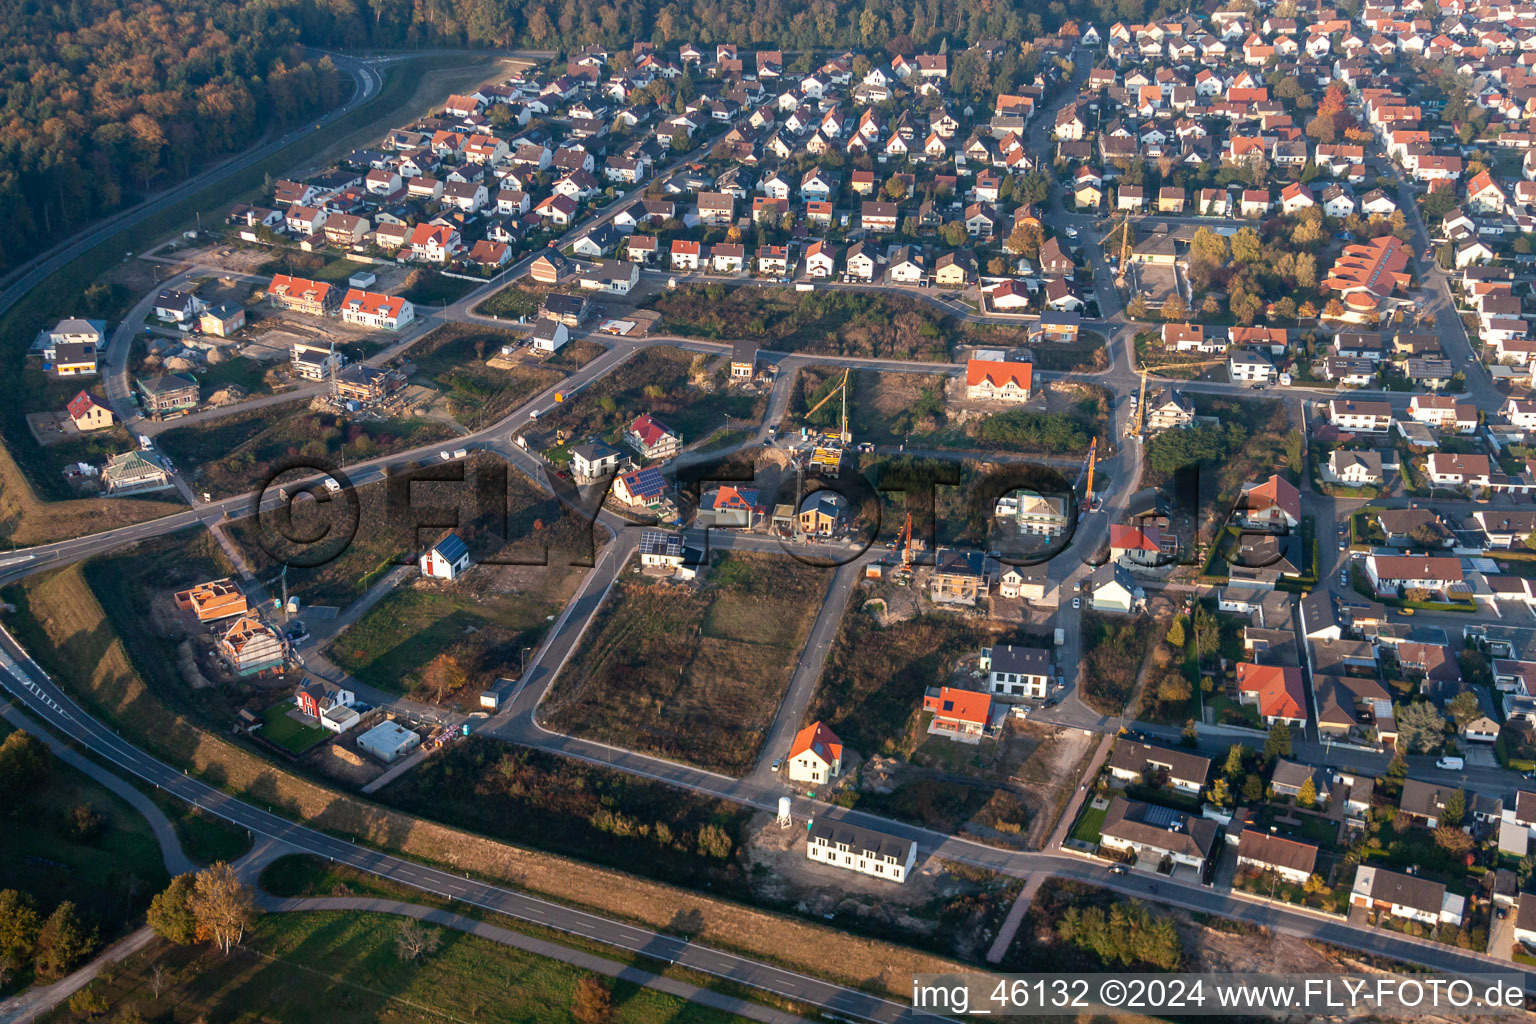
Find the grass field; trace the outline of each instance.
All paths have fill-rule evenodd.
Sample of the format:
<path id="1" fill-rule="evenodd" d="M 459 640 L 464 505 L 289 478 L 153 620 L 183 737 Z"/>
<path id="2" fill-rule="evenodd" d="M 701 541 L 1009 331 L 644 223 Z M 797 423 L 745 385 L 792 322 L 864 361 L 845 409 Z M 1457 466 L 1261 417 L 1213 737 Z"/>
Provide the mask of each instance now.
<path id="1" fill-rule="evenodd" d="M 1086 805 L 1071 829 L 1070 838 L 1097 846 L 1100 840 L 1102 826 L 1107 815 L 1107 809 L 1097 809 Z"/>
<path id="2" fill-rule="evenodd" d="M 329 732 L 318 726 L 309 726 L 294 719 L 289 713 L 295 709 L 291 702 L 285 701 L 271 707 L 260 716 L 263 722 L 261 734 L 265 739 L 280 746 L 296 755 L 308 750 L 327 739 Z"/>
<path id="3" fill-rule="evenodd" d="M 418 306 L 441 306 L 455 302 L 480 286 L 482 282 L 466 281 L 425 269 L 418 275 L 415 271 L 407 279 L 407 287 L 400 292 L 401 296 Z"/>
<path id="4" fill-rule="evenodd" d="M 222 860 L 232 862 L 248 851 L 251 845 L 251 835 L 247 830 L 208 813 L 157 788 L 141 783 L 140 788 L 155 802 L 171 821 L 183 850 L 191 859 L 199 863 L 207 864 Z"/>
<path id="5" fill-rule="evenodd" d="M 55 759 L 49 777 L 26 793 L 8 795 L 5 811 L 6 825 L 0 832 L 0 889 L 14 889 L 32 894 L 45 918 L 60 901 L 72 900 L 99 930 L 102 940 L 109 941 L 128 930 L 152 897 L 168 880 L 158 844 L 145 818 L 126 802 L 75 769 Z M 78 805 L 90 805 L 102 818 L 101 830 L 90 839 L 71 836 L 66 815 Z M 14 730 L 8 723 L 0 722 L 0 740 Z M 14 980 L 19 984 L 30 980 L 24 971 Z M 0 983 L 0 993 L 12 987 Z"/>
<path id="6" fill-rule="evenodd" d="M 331 1024 L 336 1021 L 376 1021 L 385 1024 L 462 1019 L 491 1022 L 575 1022 L 571 1007 L 579 981 L 591 974 L 576 967 L 452 930 L 427 926 L 439 939 L 439 948 L 415 961 L 404 961 L 395 949 L 401 919 L 390 915 L 325 912 L 270 915 L 258 918 L 239 949 L 225 957 L 205 944 L 181 948 L 157 941 L 147 955 L 133 959 L 99 988 L 118 1014 L 131 1005 L 144 1020 L 206 1020 L 280 1021 L 284 1024 Z M 604 980 L 612 988 L 613 1024 L 727 1024 L 738 1018 L 625 982 Z M 156 963 L 171 974 L 174 983 L 155 998 L 148 980 Z"/>
<path id="7" fill-rule="evenodd" d="M 393 693 L 440 701 L 452 699 L 461 690 L 482 690 L 500 676 L 517 676 L 522 648 L 537 646 L 549 625 L 548 618 L 561 607 L 551 594 L 488 594 L 459 587 L 428 589 L 399 589 L 386 596 L 335 641 L 329 651 L 331 658 L 362 682 Z M 453 692 L 435 693 L 425 688 L 421 671 L 440 653 L 448 653 L 463 668 L 466 678 Z"/>
<path id="8" fill-rule="evenodd" d="M 520 365 L 506 370 L 485 366 L 485 359 L 496 354 L 504 344 L 517 340 L 518 335 L 505 331 L 466 324 L 450 324 L 437 329 L 413 347 L 412 356 L 416 368 L 412 381 L 438 388 L 447 399 L 452 416 L 467 428 L 477 430 L 501 419 L 532 396 L 562 379 L 560 370 L 541 364 Z"/>
<path id="9" fill-rule="evenodd" d="M 752 814 L 749 809 L 608 768 L 474 736 L 430 758 L 382 790 L 378 797 L 390 805 L 446 823 L 475 822 L 491 835 L 514 841 L 536 835 L 539 847 L 641 872 L 658 879 L 744 895 L 749 881 L 739 859 Z"/>
<path id="10" fill-rule="evenodd" d="M 284 465 L 297 464 L 309 467 L 331 465 L 342 466 L 457 436 L 451 428 L 439 422 L 422 419 L 354 421 L 334 414 L 309 412 L 305 401 L 298 401 L 256 409 L 207 422 L 168 430 L 157 437 L 157 444 L 179 464 L 190 469 L 201 487 L 220 498 L 259 489 Z"/>
<path id="11" fill-rule="evenodd" d="M 541 711 L 548 727 L 728 772 L 745 772 L 754 764 L 831 577 L 828 572 L 784 557 L 727 553 L 710 570 L 706 583 L 696 589 L 622 579 L 617 583 L 576 658 L 561 672 Z"/>

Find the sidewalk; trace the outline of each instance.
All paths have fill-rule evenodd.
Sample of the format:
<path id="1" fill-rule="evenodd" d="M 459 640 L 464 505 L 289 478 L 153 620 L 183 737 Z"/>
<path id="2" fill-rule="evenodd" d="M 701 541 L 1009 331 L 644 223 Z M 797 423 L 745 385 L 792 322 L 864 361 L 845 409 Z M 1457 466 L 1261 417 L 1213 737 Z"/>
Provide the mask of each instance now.
<path id="1" fill-rule="evenodd" d="M 258 900 L 263 909 L 273 912 L 334 911 L 395 914 L 450 928 L 494 942 L 677 997 L 691 1002 L 767 1024 L 806 1024 L 803 1018 L 747 1000 L 727 995 L 680 980 L 666 977 L 610 959 L 529 936 L 525 934 L 449 911 L 419 906 L 408 902 L 378 898 L 349 897 L 277 898 L 263 896 Z"/>
<path id="2" fill-rule="evenodd" d="M 1034 896 L 1045 879 L 1045 875 L 1037 873 L 1030 876 L 1008 913 L 987 955 L 987 962 L 994 964 L 1000 963 L 1012 942 Z M 1089 792 L 1088 788 L 1080 786 L 1073 794 L 1045 845 L 1046 850 L 1058 850 L 1065 840 Z M 1115 733 L 1106 733 L 1102 737 L 1082 778 L 1094 779 L 1117 739 Z"/>

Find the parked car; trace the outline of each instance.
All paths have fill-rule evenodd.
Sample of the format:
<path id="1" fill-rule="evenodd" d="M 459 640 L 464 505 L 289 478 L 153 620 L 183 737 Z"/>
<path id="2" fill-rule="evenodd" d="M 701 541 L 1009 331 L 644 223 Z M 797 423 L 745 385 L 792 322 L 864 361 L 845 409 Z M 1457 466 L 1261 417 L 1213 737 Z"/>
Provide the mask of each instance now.
<path id="1" fill-rule="evenodd" d="M 782 758 L 774 760 L 771 765 L 771 771 L 776 772 L 780 771 L 782 764 Z"/>
<path id="2" fill-rule="evenodd" d="M 1081 607 L 1081 597 L 1074 597 L 1072 605 L 1074 610 L 1079 610 Z"/>

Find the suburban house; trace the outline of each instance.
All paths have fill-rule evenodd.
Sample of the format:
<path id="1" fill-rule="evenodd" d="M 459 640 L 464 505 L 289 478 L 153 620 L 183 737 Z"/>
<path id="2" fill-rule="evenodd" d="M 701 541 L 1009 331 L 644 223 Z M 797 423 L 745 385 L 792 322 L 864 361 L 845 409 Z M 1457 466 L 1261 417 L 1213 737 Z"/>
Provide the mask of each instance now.
<path id="1" fill-rule="evenodd" d="M 1065 532 L 1067 524 L 1067 503 L 1065 497 L 1047 497 L 1030 490 L 1016 489 L 998 499 L 994 509 L 994 516 L 1002 526 L 1002 520 L 1011 520 L 1013 528 L 1021 533 L 1034 535 L 1057 536 Z"/>
<path id="2" fill-rule="evenodd" d="M 109 457 L 101 472 L 101 479 L 106 493 L 111 496 L 163 489 L 171 487 L 169 474 L 157 457 L 150 452 L 130 451 Z"/>
<path id="3" fill-rule="evenodd" d="M 206 308 L 207 303 L 197 297 L 195 293 L 195 287 L 164 288 L 156 297 L 153 308 L 154 316 L 160 320 L 176 323 L 191 321 Z"/>
<path id="4" fill-rule="evenodd" d="M 414 320 L 414 307 L 407 299 L 353 288 L 347 291 L 341 303 L 340 312 L 342 321 L 378 329 L 397 330 Z"/>
<path id="5" fill-rule="evenodd" d="M 1292 725 L 1304 725 L 1307 717 L 1305 689 L 1300 668 L 1292 666 L 1262 665 L 1241 661 L 1236 668 L 1237 689 L 1241 703 L 1257 706 L 1262 720 L 1267 726 L 1282 721 Z"/>
<path id="6" fill-rule="evenodd" d="M 419 557 L 419 569 L 423 577 L 446 580 L 453 580 L 470 566 L 470 554 L 466 544 L 455 532 L 450 532 Z"/>
<path id="7" fill-rule="evenodd" d="M 1357 867 L 1350 895 L 1352 905 L 1435 926 L 1443 923 L 1458 926 L 1462 924 L 1466 897 L 1448 892 L 1444 884 L 1419 876 L 1403 874 L 1375 866 L 1363 864 Z"/>
<path id="8" fill-rule="evenodd" d="M 247 599 L 230 578 L 202 582 L 187 590 L 177 592 L 174 596 L 174 603 L 179 610 L 192 612 L 200 622 L 209 622 L 245 613 L 248 609 Z"/>
<path id="9" fill-rule="evenodd" d="M 943 686 L 929 688 L 924 696 L 923 709 L 933 715 L 927 731 L 932 735 L 942 735 L 957 741 L 977 745 L 988 730 L 991 718 L 992 700 L 988 694 Z"/>
<path id="10" fill-rule="evenodd" d="M 994 695 L 1004 696 L 1042 698 L 1047 696 L 1052 674 L 1051 651 L 1043 649 L 1003 644 L 982 650 L 980 670 L 988 672 L 988 686 Z"/>
<path id="11" fill-rule="evenodd" d="M 1096 610 L 1130 613 L 1137 603 L 1137 588 L 1129 569 L 1117 562 L 1112 561 L 1097 567 L 1089 577 L 1089 583 L 1092 607 Z"/>
<path id="12" fill-rule="evenodd" d="M 823 723 L 819 721 L 803 728 L 795 737 L 789 749 L 787 774 L 791 781 L 814 783 L 827 782 L 838 777 L 842 769 L 843 745 L 834 733 Z"/>
<path id="13" fill-rule="evenodd" d="M 571 448 L 571 472 L 578 483 L 585 483 L 591 482 L 613 473 L 618 467 L 623 454 L 619 450 L 605 443 L 594 441 L 576 445 Z"/>
<path id="14" fill-rule="evenodd" d="M 530 344 L 533 351 L 546 354 L 555 353 L 569 341 L 569 328 L 565 322 L 548 317 L 540 317 L 535 322 L 530 337 Z"/>
<path id="15" fill-rule="evenodd" d="M 1365 570 L 1376 594 L 1395 596 L 1399 589 L 1420 589 L 1449 596 L 1451 589 L 1461 590 L 1465 583 L 1460 558 L 1442 556 L 1388 555 L 1372 553 L 1365 560 Z"/>
<path id="16" fill-rule="evenodd" d="M 1319 849 L 1314 844 L 1303 842 L 1249 827 L 1243 829 L 1239 836 L 1237 846 L 1237 864 L 1239 868 L 1273 873 L 1292 884 L 1302 884 L 1314 873 Z"/>
<path id="17" fill-rule="evenodd" d="M 673 458 L 681 448 L 681 437 L 648 413 L 639 416 L 632 422 L 624 436 L 625 443 L 644 458 L 654 460 Z"/>
<path id="18" fill-rule="evenodd" d="M 70 400 L 66 407 L 66 413 L 71 423 L 82 433 L 111 427 L 114 422 L 114 416 L 110 409 L 96 401 L 88 392 L 82 390 Z"/>
<path id="19" fill-rule="evenodd" d="M 810 860 L 901 883 L 905 881 L 916 861 L 917 849 L 915 842 L 851 824 L 829 814 L 816 818 L 807 835 L 807 855 Z"/>
<path id="20" fill-rule="evenodd" d="M 929 584 L 929 596 L 937 603 L 975 605 L 979 598 L 986 595 L 988 587 L 985 571 L 985 556 L 979 551 L 940 548 L 936 553 L 934 569 Z"/>
<path id="21" fill-rule="evenodd" d="M 658 569 L 668 573 L 675 572 L 683 567 L 686 557 L 686 550 L 682 534 L 658 530 L 643 530 L 638 549 L 640 563 L 643 569 Z"/>
<path id="22" fill-rule="evenodd" d="M 88 342 L 60 342 L 51 344 L 52 357 L 47 366 L 57 377 L 94 376 L 98 371 L 98 350 L 95 344 Z"/>
<path id="23" fill-rule="evenodd" d="M 1147 859 L 1157 864 L 1168 860 L 1175 866 L 1188 867 L 1203 875 L 1216 840 L 1218 825 L 1214 820 L 1192 816 L 1170 808 L 1127 799 L 1117 795 L 1112 799 L 1105 816 L 1100 835 L 1101 847 Z"/>
<path id="24" fill-rule="evenodd" d="M 1031 394 L 1033 363 L 983 360 L 968 359 L 966 372 L 967 398 L 973 400 L 1027 402 Z"/>
<path id="25" fill-rule="evenodd" d="M 145 413 L 153 418 L 183 413 L 198 406 L 200 398 L 198 383 L 191 374 L 177 373 L 149 378 L 136 378 L 135 384 L 140 394 Z"/>
<path id="26" fill-rule="evenodd" d="M 757 347 L 753 342 L 745 340 L 735 340 L 732 346 L 730 373 L 733 381 L 751 381 L 755 375 Z"/>
<path id="27" fill-rule="evenodd" d="M 1112 776 L 1124 782 L 1139 783 L 1152 777 L 1159 778 L 1174 789 L 1197 796 L 1204 788 L 1210 771 L 1211 759 L 1192 752 L 1172 749 L 1122 738 L 1117 740 L 1106 766 Z"/>
<path id="28" fill-rule="evenodd" d="M 1301 519 L 1301 503 L 1299 490 L 1292 484 L 1277 474 L 1260 483 L 1244 485 L 1238 517 L 1242 526 L 1252 529 L 1281 533 L 1299 527 Z"/>
<path id="29" fill-rule="evenodd" d="M 267 292 L 269 302 L 275 308 L 306 313 L 317 316 L 331 315 L 340 304 L 341 292 L 327 283 L 294 277 L 282 274 L 275 274 L 270 283 Z"/>
<path id="30" fill-rule="evenodd" d="M 642 507 L 653 508 L 661 504 L 665 498 L 667 489 L 666 480 L 658 468 L 648 467 L 620 475 L 613 482 L 612 494 L 620 503 L 633 508 Z"/>
<path id="31" fill-rule="evenodd" d="M 701 497 L 697 517 L 699 526 L 713 526 L 719 528 L 749 529 L 760 521 L 766 510 L 759 500 L 759 490 L 732 485 L 724 485 L 715 490 L 707 492 Z"/>
<path id="32" fill-rule="evenodd" d="M 327 680 L 310 680 L 303 684 L 295 695 L 295 703 L 301 713 L 317 719 L 322 728 L 338 734 L 343 733 L 358 724 L 362 716 L 353 708 L 356 698 L 353 692 Z"/>
<path id="33" fill-rule="evenodd" d="M 1332 399 L 1329 403 L 1329 421 L 1343 431 L 1375 433 L 1388 433 L 1394 423 L 1394 415 L 1390 403 L 1383 401 L 1360 401 L 1348 399 Z"/>

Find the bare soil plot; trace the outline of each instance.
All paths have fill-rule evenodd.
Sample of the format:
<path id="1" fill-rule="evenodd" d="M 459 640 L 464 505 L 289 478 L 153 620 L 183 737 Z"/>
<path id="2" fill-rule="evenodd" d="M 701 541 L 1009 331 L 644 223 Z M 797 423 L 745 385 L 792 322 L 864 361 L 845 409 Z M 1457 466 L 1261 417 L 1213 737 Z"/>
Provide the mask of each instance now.
<path id="1" fill-rule="evenodd" d="M 577 656 L 563 669 L 540 712 L 547 727 L 727 772 L 741 773 L 752 767 L 778 707 L 831 577 L 829 572 L 781 557 L 726 552 L 697 586 L 649 582 L 626 575 L 618 581 Z"/>
<path id="2" fill-rule="evenodd" d="M 597 438 L 617 445 L 628 426 L 640 413 L 650 413 L 680 435 L 685 445 L 702 439 L 729 422 L 758 421 L 767 402 L 764 396 L 728 386 L 728 362 L 666 346 L 657 346 L 640 352 L 563 403 L 542 415 L 533 431 L 543 434 L 562 428 L 574 442 Z"/>
<path id="3" fill-rule="evenodd" d="M 529 398 L 564 378 L 561 370 L 547 363 L 526 362 L 502 367 L 489 367 L 486 360 L 497 355 L 503 345 L 516 343 L 520 336 L 511 332 L 468 324 L 449 324 L 435 330 L 412 347 L 412 359 L 415 369 L 411 380 L 439 389 L 454 420 L 474 431 L 502 419 Z"/>
<path id="4" fill-rule="evenodd" d="M 311 411 L 303 400 L 271 405 L 167 430 L 157 436 L 157 443 L 206 491 L 223 498 L 261 488 L 280 469 L 290 464 L 312 467 L 338 466 L 428 444 L 458 435 L 444 424 L 419 418 L 399 419 L 351 418 L 332 413 Z"/>
<path id="5" fill-rule="evenodd" d="M 346 531 L 345 543 L 311 557 L 316 548 L 286 542 L 275 523 L 248 516 L 225 524 L 226 531 L 255 572 L 264 579 L 275 575 L 283 559 L 292 562 L 304 554 L 303 564 L 289 565 L 288 590 L 307 604 L 349 605 L 396 565 L 412 565 L 425 546 L 435 542 L 448 528 L 416 527 L 417 522 L 458 521 L 456 531 L 467 542 L 474 563 L 532 563 L 506 566 L 509 585 L 537 591 L 546 572 L 562 576 L 566 566 L 592 562 L 593 526 L 494 453 L 476 451 L 464 464 L 462 482 L 453 480 L 460 467 L 436 462 L 357 489 L 358 512 L 356 531 Z M 319 535 L 326 521 L 303 519 L 294 535 Z M 511 579 L 514 568 L 528 579 Z M 294 512 L 298 517 L 308 513 L 308 506 Z"/>

